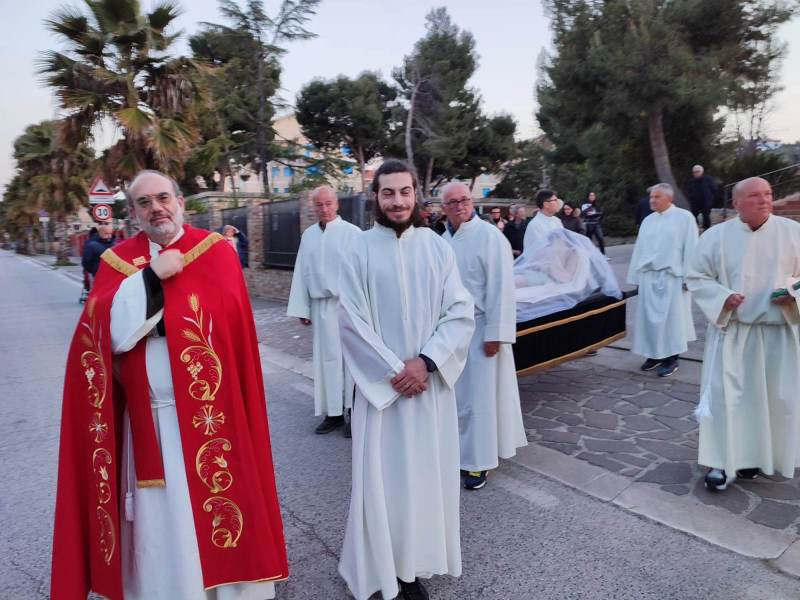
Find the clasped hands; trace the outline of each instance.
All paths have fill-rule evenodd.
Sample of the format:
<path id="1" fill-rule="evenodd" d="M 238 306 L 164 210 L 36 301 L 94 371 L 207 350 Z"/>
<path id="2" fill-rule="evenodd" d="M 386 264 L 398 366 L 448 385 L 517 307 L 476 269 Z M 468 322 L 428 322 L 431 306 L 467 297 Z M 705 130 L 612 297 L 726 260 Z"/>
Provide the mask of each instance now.
<path id="1" fill-rule="evenodd" d="M 395 391 L 408 398 L 418 395 L 427 390 L 428 386 L 427 384 L 429 375 L 425 362 L 418 357 L 404 361 L 404 367 L 402 371 L 392 379 L 390 383 Z"/>

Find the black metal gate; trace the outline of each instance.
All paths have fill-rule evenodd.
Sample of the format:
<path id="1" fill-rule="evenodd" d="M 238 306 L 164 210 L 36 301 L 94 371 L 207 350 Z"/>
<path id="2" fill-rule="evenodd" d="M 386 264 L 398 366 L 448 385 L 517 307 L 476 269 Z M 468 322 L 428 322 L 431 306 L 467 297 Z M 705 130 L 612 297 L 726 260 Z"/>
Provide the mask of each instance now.
<path id="1" fill-rule="evenodd" d="M 262 205 L 263 219 L 264 266 L 271 267 L 293 268 L 295 263 L 300 243 L 300 204 L 298 199 L 291 199 Z"/>
<path id="2" fill-rule="evenodd" d="M 339 198 L 339 213 L 343 220 L 347 221 L 355 225 L 364 230 L 371 228 L 374 221 L 374 201 L 367 198 L 367 194 L 357 194 L 357 195 L 342 197 Z"/>

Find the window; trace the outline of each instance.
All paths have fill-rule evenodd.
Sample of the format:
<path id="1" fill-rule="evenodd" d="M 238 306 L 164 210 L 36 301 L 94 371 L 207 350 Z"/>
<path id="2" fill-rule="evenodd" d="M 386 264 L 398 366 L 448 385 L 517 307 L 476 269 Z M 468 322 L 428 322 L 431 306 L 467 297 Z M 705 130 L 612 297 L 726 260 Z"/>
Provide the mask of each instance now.
<path id="1" fill-rule="evenodd" d="M 484 198 L 488 197 L 492 190 L 493 189 L 489 187 L 486 187 L 482 188 L 482 195 Z"/>
<path id="2" fill-rule="evenodd" d="M 285 177 L 292 177 L 293 173 L 293 171 L 291 167 L 284 167 L 283 169 L 283 173 Z"/>
<path id="3" fill-rule="evenodd" d="M 309 168 L 308 166 L 307 173 L 310 174 L 316 174 L 320 171 L 319 170 L 317 166 L 310 166 Z"/>
<path id="4" fill-rule="evenodd" d="M 284 187 L 284 193 L 288 193 L 290 192 L 290 188 L 286 187 L 285 189 Z"/>
<path id="5" fill-rule="evenodd" d="M 271 172 L 272 179 L 273 178 L 277 178 L 280 174 L 280 168 L 278 167 L 272 167 Z"/>
<path id="6" fill-rule="evenodd" d="M 342 145 L 341 149 L 342 155 L 346 156 L 350 156 L 351 154 L 351 149 L 349 145 Z"/>
<path id="7" fill-rule="evenodd" d="M 342 169 L 343 173 L 347 174 L 349 175 L 353 173 L 353 167 L 351 166 L 347 166 Z"/>
<path id="8" fill-rule="evenodd" d="M 280 193 L 280 188 L 274 187 L 273 189 L 273 193 L 277 194 Z"/>

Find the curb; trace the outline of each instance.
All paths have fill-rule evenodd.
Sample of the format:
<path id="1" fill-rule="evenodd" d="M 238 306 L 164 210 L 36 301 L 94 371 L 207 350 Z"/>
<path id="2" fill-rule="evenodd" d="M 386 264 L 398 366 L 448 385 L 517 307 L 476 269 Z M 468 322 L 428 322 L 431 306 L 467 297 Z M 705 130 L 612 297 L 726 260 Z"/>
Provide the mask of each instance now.
<path id="1" fill-rule="evenodd" d="M 530 442 L 527 447 L 520 448 L 512 462 L 605 502 L 609 502 L 623 509 L 742 555 L 766 561 L 769 565 L 790 576 L 800 579 L 800 537 L 776 530 L 745 520 L 720 508 L 703 504 L 690 496 L 677 496 L 659 489 L 650 484 L 635 481 L 548 448 Z"/>
<path id="2" fill-rule="evenodd" d="M 60 267 L 55 267 L 52 265 L 39 258 L 40 255 L 33 256 L 16 254 L 8 252 L 10 255 L 38 266 L 49 271 L 54 271 L 67 278 L 72 281 L 83 284 L 83 278 L 67 270 Z"/>
<path id="3" fill-rule="evenodd" d="M 659 489 L 653 485 L 632 480 L 552 449 L 529 442 L 528 446 L 518 449 L 517 455 L 509 460 L 527 470 L 535 472 L 605 502 L 609 502 L 626 511 L 662 524 L 738 554 L 764 561 L 772 567 L 792 577 L 800 578 L 800 537 L 776 530 L 748 521 L 717 507 L 705 505 L 691 496 L 677 496 Z M 313 379 L 313 363 L 260 343 L 262 355 L 265 362 L 293 372 L 309 379 Z"/>

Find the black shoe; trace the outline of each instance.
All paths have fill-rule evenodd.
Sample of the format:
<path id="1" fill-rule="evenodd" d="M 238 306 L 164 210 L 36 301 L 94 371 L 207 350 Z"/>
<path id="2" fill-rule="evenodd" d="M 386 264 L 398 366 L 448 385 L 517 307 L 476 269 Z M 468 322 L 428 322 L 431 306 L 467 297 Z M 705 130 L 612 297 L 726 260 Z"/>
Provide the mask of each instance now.
<path id="1" fill-rule="evenodd" d="M 658 359 L 653 359 L 649 358 L 640 366 L 640 370 L 645 371 L 650 371 L 654 369 L 662 363 L 662 361 Z"/>
<path id="2" fill-rule="evenodd" d="M 662 363 L 658 370 L 658 377 L 668 377 L 675 373 L 678 369 L 678 363 L 677 359 L 672 359 Z"/>
<path id="3" fill-rule="evenodd" d="M 429 600 L 429 595 L 426 589 L 422 585 L 418 577 L 412 582 L 408 583 L 398 579 L 398 582 L 400 586 L 400 591 L 398 598 L 406 600 Z"/>
<path id="4" fill-rule="evenodd" d="M 347 421 L 344 426 L 343 430 L 343 434 L 344 438 L 348 438 L 348 439 L 352 438 L 351 422 Z"/>
<path id="5" fill-rule="evenodd" d="M 756 468 L 748 468 L 746 469 L 741 469 L 736 471 L 736 475 L 738 479 L 742 479 L 751 480 L 757 478 L 760 473 L 760 469 Z"/>
<path id="6" fill-rule="evenodd" d="M 322 422 L 316 427 L 315 432 L 317 434 L 326 434 L 331 432 L 345 424 L 344 415 L 338 416 L 326 416 Z"/>
<path id="7" fill-rule="evenodd" d="M 724 470 L 716 469 L 710 469 L 705 477 L 705 487 L 712 492 L 724 491 L 729 485 L 735 481 L 736 477 L 728 477 Z"/>
<path id="8" fill-rule="evenodd" d="M 476 490 L 485 486 L 487 478 L 487 471 L 481 471 L 477 472 L 473 471 L 466 474 L 464 481 L 464 487 L 468 490 Z"/>

